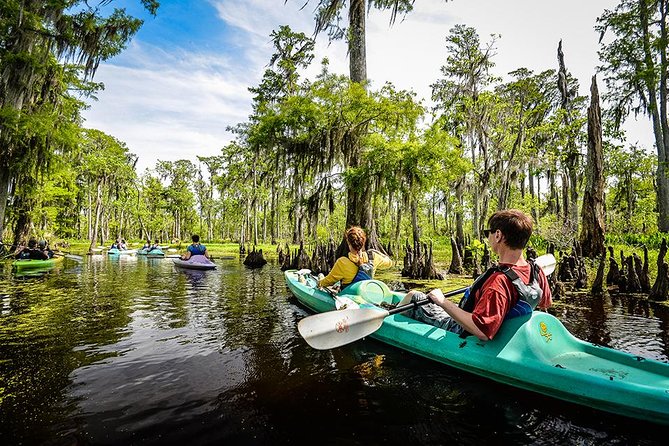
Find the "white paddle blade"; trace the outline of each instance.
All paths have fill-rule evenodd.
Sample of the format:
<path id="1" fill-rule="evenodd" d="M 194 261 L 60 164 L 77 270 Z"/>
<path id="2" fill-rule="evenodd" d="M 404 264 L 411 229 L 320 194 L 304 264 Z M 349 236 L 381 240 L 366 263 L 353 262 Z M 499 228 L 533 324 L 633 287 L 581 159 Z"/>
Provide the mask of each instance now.
<path id="1" fill-rule="evenodd" d="M 325 312 L 304 318 L 298 324 L 298 330 L 307 343 L 315 349 L 324 350 L 342 346 L 360 339 L 374 332 L 380 328 L 385 317 L 389 315 L 388 311 L 371 308 L 360 308 L 358 309 L 348 309 Z"/>
<path id="2" fill-rule="evenodd" d="M 546 276 L 549 276 L 555 269 L 556 265 L 556 261 L 555 257 L 551 254 L 546 254 L 536 258 L 534 262 L 541 268 Z"/>

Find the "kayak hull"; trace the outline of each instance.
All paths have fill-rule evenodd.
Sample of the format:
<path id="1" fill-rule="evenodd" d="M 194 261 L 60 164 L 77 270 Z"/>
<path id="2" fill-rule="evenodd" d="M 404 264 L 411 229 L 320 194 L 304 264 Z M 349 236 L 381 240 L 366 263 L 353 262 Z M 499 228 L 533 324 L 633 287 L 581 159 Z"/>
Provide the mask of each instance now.
<path id="1" fill-rule="evenodd" d="M 53 267 L 57 264 L 62 262 L 63 257 L 60 256 L 49 259 L 43 260 L 28 259 L 22 260 L 16 260 L 12 262 L 12 266 L 18 270 L 35 269 L 45 269 Z"/>
<path id="2" fill-rule="evenodd" d="M 107 252 L 108 255 L 133 255 L 137 254 L 137 250 L 119 250 L 115 248 L 111 249 L 110 248 Z"/>
<path id="3" fill-rule="evenodd" d="M 371 337 L 421 356 L 503 383 L 567 401 L 626 416 L 662 424 L 669 424 L 669 364 L 639 357 L 620 351 L 585 342 L 572 336 L 558 319 L 547 313 L 536 312 L 506 321 L 492 341 L 481 341 L 472 336 L 463 339 L 456 334 L 412 319 L 400 313 L 385 317 L 381 326 Z M 384 303 L 397 304 L 405 294 L 390 291 L 383 282 L 373 280 L 359 282 L 346 288 L 346 294 L 365 308 Z M 285 276 L 288 287 L 301 303 L 316 312 L 335 310 L 334 300 L 325 292 L 311 287 L 312 283 L 300 283 L 294 271 L 286 271 Z"/>
<path id="4" fill-rule="evenodd" d="M 154 249 L 146 253 L 147 258 L 164 258 L 165 256 L 164 252 L 162 250 L 158 249 Z"/>
<path id="5" fill-rule="evenodd" d="M 211 270 L 216 269 L 216 265 L 212 262 L 205 258 L 204 260 L 200 259 L 195 259 L 198 261 L 192 261 L 193 257 L 205 257 L 203 256 L 193 256 L 188 261 L 173 258 L 172 260 L 177 267 L 181 268 L 197 270 Z"/>

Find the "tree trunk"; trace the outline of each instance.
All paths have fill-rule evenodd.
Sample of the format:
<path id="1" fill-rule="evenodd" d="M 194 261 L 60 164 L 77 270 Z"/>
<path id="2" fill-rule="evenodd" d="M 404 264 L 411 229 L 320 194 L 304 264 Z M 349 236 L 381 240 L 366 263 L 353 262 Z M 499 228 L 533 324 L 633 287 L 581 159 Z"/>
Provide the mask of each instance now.
<path id="1" fill-rule="evenodd" d="M 275 180 L 273 180 L 271 186 L 271 200 L 270 223 L 270 231 L 271 243 L 272 245 L 277 244 L 277 232 L 276 230 L 277 212 L 276 187 Z"/>
<path id="2" fill-rule="evenodd" d="M 412 230 L 414 245 L 420 244 L 421 233 L 420 232 L 420 228 L 418 224 L 418 209 L 417 203 L 415 198 L 412 198 L 411 203 L 411 210 Z"/>
<path id="3" fill-rule="evenodd" d="M 401 229 L 402 211 L 402 207 L 401 202 L 399 199 L 397 203 L 396 216 L 396 220 L 395 224 L 394 237 L 393 239 L 397 244 L 399 247 Z"/>
<path id="4" fill-rule="evenodd" d="M 658 160 L 657 177 L 658 191 L 657 201 L 658 207 L 658 229 L 663 232 L 669 232 L 669 175 L 667 171 L 666 163 L 669 158 L 669 126 L 667 112 L 667 76 L 668 64 L 666 54 L 666 47 L 668 40 L 666 25 L 666 2 L 661 2 L 664 6 L 660 22 L 661 32 L 661 40 L 664 44 L 665 51 L 661 51 L 660 61 L 659 114 L 658 119 L 653 119 L 655 127 L 655 122 L 659 121 L 660 132 L 655 132 L 655 138 L 658 154 Z M 658 153 L 663 152 L 661 156 Z M 655 107 L 657 111 L 657 105 Z"/>
<path id="5" fill-rule="evenodd" d="M 4 224 L 6 207 L 9 194 L 9 189 L 11 180 L 8 168 L 2 167 L 0 170 L 0 241 L 2 241 L 4 230 Z"/>
<path id="6" fill-rule="evenodd" d="M 461 178 L 457 183 L 455 188 L 456 202 L 457 208 L 455 212 L 456 236 L 456 240 L 461 251 L 464 247 L 465 240 L 464 231 L 464 203 L 463 196 L 464 182 L 464 178 Z"/>
<path id="7" fill-rule="evenodd" d="M 253 197 L 252 201 L 253 221 L 253 243 L 255 247 L 258 242 L 258 220 L 257 216 L 258 210 L 257 187 L 257 171 L 256 167 L 258 154 L 256 153 L 254 157 L 253 168 Z"/>
<path id="8" fill-rule="evenodd" d="M 28 237 L 32 223 L 29 211 L 33 206 L 34 204 L 32 199 L 27 199 L 21 196 L 15 197 L 14 207 L 17 211 L 18 217 L 15 224 L 12 246 L 17 247 L 22 242 L 26 241 Z"/>
<path id="9" fill-rule="evenodd" d="M 349 40 L 348 44 L 350 77 L 351 81 L 366 86 L 367 82 L 366 57 L 366 25 L 365 21 L 366 7 L 366 0 L 351 0 L 349 7 Z M 347 187 L 347 196 L 346 227 L 358 225 L 367 231 L 367 248 L 373 248 L 385 253 L 385 250 L 378 239 L 371 204 L 373 185 L 366 184 L 359 188 Z M 362 159 L 362 151 L 360 145 L 360 135 L 351 135 L 351 149 L 346 156 L 346 169 L 360 166 Z M 348 248 L 343 237 L 335 255 L 340 256 L 346 255 Z M 367 129 L 362 129 L 361 134 L 365 133 Z"/>
<path id="10" fill-rule="evenodd" d="M 591 87 L 591 103 L 588 109 L 588 144 L 586 174 L 586 186 L 583 199 L 582 212 L 582 224 L 580 238 L 580 243 L 583 256 L 593 258 L 598 257 L 605 253 L 605 245 L 604 234 L 605 230 L 604 209 L 604 188 L 602 130 L 598 90 L 595 76 L 593 76 Z"/>
<path id="11" fill-rule="evenodd" d="M 365 0 L 351 0 L 349 11 L 349 41 L 348 45 L 349 53 L 349 58 L 350 78 L 352 82 L 360 83 L 364 85 L 367 81 L 366 60 L 366 11 Z"/>
<path id="12" fill-rule="evenodd" d="M 576 229 L 578 221 L 578 211 L 577 207 L 578 195 L 577 167 L 579 155 L 574 138 L 570 133 L 567 140 L 564 166 L 565 172 L 563 179 L 563 189 L 564 211 L 565 222 L 569 224 L 572 228 Z M 567 73 L 564 61 L 564 55 L 562 49 L 562 41 L 560 40 L 558 47 L 558 60 L 559 64 L 558 81 L 558 87 L 560 91 L 562 101 L 561 106 L 564 111 L 564 124 L 567 128 L 571 123 L 570 111 L 572 107 L 567 78 Z"/>
<path id="13" fill-rule="evenodd" d="M 103 181 L 99 182 L 98 181 L 96 198 L 95 219 L 93 226 L 91 241 L 89 247 L 89 253 L 92 253 L 97 244 L 97 239 L 98 229 L 99 229 L 102 210 L 102 187 L 104 182 Z"/>
<path id="14" fill-rule="evenodd" d="M 263 201 L 263 208 L 262 229 L 262 242 L 264 243 L 266 242 L 267 230 L 267 209 L 268 205 L 267 201 Z"/>

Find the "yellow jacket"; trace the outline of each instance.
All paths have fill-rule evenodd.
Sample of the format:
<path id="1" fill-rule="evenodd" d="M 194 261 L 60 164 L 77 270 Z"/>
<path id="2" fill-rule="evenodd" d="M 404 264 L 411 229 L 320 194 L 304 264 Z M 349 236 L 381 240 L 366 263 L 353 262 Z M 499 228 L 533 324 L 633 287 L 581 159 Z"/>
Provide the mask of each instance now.
<path id="1" fill-rule="evenodd" d="M 366 252 L 362 251 L 360 256 L 349 252 L 348 257 L 342 257 L 338 258 L 329 274 L 318 282 L 318 286 L 323 287 L 330 286 L 341 280 L 343 286 L 351 283 L 355 277 L 358 271 L 358 262 L 360 257 L 361 263 L 365 263 L 369 262 L 369 258 Z M 374 250 L 373 263 L 374 272 L 378 268 L 384 269 L 390 267 L 393 263 L 391 259 L 387 256 L 378 251 Z"/>

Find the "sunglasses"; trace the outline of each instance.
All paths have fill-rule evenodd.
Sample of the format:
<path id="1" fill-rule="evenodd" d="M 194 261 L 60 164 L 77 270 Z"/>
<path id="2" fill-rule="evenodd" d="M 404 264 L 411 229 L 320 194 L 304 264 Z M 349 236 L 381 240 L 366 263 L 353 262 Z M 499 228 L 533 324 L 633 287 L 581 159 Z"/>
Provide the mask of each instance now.
<path id="1" fill-rule="evenodd" d="M 482 231 L 485 238 L 486 238 L 492 233 L 496 232 L 498 230 L 496 229 L 483 229 L 483 231 Z"/>

